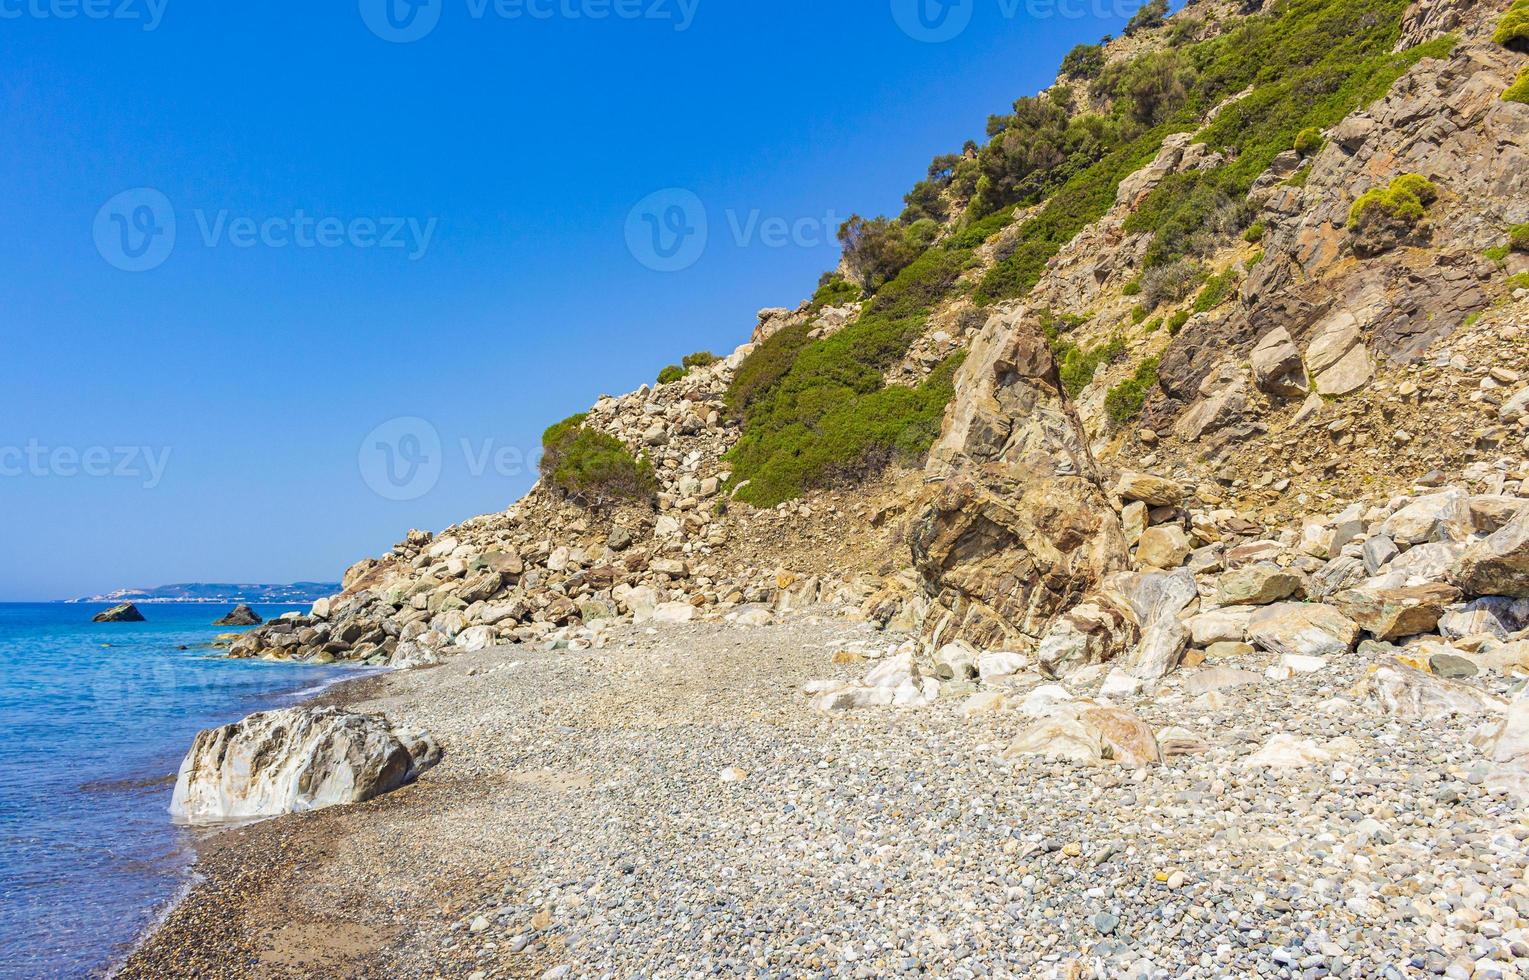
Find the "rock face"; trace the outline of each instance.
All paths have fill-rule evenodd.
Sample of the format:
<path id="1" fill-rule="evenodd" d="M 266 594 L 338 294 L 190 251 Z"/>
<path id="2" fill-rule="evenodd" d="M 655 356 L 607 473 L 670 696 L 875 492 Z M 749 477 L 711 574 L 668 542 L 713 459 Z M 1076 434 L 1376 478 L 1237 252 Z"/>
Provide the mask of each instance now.
<path id="1" fill-rule="evenodd" d="M 385 718 L 349 713 L 338 708 L 296 708 L 252 715 L 238 723 L 199 733 L 180 769 L 171 805 L 172 816 L 179 822 L 198 825 L 264 817 L 363 802 L 401 787 L 440 760 L 441 750 L 427 733 L 393 727 Z"/>
<path id="2" fill-rule="evenodd" d="M 239 604 L 228 615 L 216 621 L 211 625 L 223 627 L 233 627 L 252 626 L 261 624 L 263 620 L 251 607 L 245 604 Z"/>
<path id="3" fill-rule="evenodd" d="M 129 603 L 116 606 L 94 616 L 91 622 L 100 623 L 146 622 L 145 618 L 135 606 Z"/>
<path id="4" fill-rule="evenodd" d="M 1081 428 L 1062 394 L 1052 350 L 1037 323 L 1022 313 L 995 315 L 983 328 L 958 376 L 956 399 L 947 413 L 942 437 L 931 452 L 929 474 L 944 484 L 928 498 L 909 529 L 914 563 L 932 605 L 925 626 L 942 643 L 961 637 L 984 649 L 1033 648 L 1057 616 L 1069 609 L 1106 576 L 1126 568 L 1126 543 L 1120 523 L 1107 501 Z"/>

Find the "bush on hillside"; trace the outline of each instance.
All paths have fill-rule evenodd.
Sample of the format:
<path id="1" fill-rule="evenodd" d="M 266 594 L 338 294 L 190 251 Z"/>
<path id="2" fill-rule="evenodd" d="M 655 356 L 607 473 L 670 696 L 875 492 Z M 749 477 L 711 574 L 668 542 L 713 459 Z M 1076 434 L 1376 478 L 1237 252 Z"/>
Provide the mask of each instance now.
<path id="1" fill-rule="evenodd" d="M 1295 139 L 1294 146 L 1295 151 L 1304 157 L 1312 156 L 1319 152 L 1325 144 L 1325 140 L 1320 129 L 1313 127 L 1308 127 L 1300 132 Z"/>
<path id="2" fill-rule="evenodd" d="M 1229 269 L 1219 275 L 1211 276 L 1193 304 L 1193 313 L 1205 313 L 1215 309 L 1228 300 L 1232 294 L 1238 281 L 1237 270 Z"/>
<path id="3" fill-rule="evenodd" d="M 1162 26 L 1165 22 L 1169 9 L 1168 0 L 1148 0 L 1137 11 L 1128 23 L 1124 31 L 1125 35 L 1129 37 L 1140 31 L 1154 29 Z"/>
<path id="4" fill-rule="evenodd" d="M 825 273 L 820 280 L 819 285 L 810 302 L 810 312 L 815 314 L 828 307 L 838 307 L 857 302 L 863 297 L 864 293 L 861 287 L 834 273 Z"/>
<path id="5" fill-rule="evenodd" d="M 1186 310 L 1182 310 L 1175 313 L 1168 321 L 1168 327 L 1170 335 L 1177 336 L 1190 318 L 1190 313 Z"/>
<path id="6" fill-rule="evenodd" d="M 1515 0 L 1501 19 L 1493 36 L 1494 42 L 1520 51 L 1529 51 L 1529 0 Z M 1521 74 L 1520 82 L 1525 81 Z"/>
<path id="7" fill-rule="evenodd" d="M 584 506 L 601 506 L 621 501 L 637 501 L 648 498 L 657 490 L 651 462 L 636 459 L 619 439 L 583 426 L 588 416 L 581 413 L 549 428 L 543 436 L 543 453 L 540 464 L 541 477 L 546 485 Z"/>
<path id="8" fill-rule="evenodd" d="M 711 366 L 719 360 L 717 356 L 709 351 L 699 351 L 686 356 L 682 362 L 684 367 L 688 369 Z"/>
<path id="9" fill-rule="evenodd" d="M 1529 66 L 1520 71 L 1514 84 L 1503 93 L 1501 100 L 1529 104 Z"/>
<path id="10" fill-rule="evenodd" d="M 1151 358 L 1143 363 L 1131 378 L 1111 388 L 1106 394 L 1105 403 L 1106 415 L 1117 429 L 1139 416 L 1153 387 L 1157 385 L 1159 358 Z"/>
<path id="11" fill-rule="evenodd" d="M 688 375 L 688 371 L 684 368 L 678 365 L 669 365 L 660 371 L 657 380 L 659 385 L 667 385 L 682 380 Z"/>
<path id="12" fill-rule="evenodd" d="M 1124 339 L 1118 335 L 1099 347 L 1085 351 L 1064 341 L 1057 342 L 1053 346 L 1058 364 L 1060 380 L 1069 397 L 1076 398 L 1084 391 L 1104 364 L 1115 362 L 1124 357 L 1126 350 Z"/>
<path id="13" fill-rule="evenodd" d="M 1351 207 L 1348 225 L 1356 252 L 1364 256 L 1374 256 L 1389 250 L 1413 235 L 1426 219 L 1428 206 L 1438 199 L 1438 189 L 1433 183 L 1417 174 L 1405 174 L 1396 178 L 1387 186 L 1373 188 L 1363 194 Z"/>
<path id="14" fill-rule="evenodd" d="M 873 292 L 889 281 L 916 259 L 921 251 L 910 239 L 907 227 L 896 221 L 883 217 L 869 220 L 854 214 L 840 229 L 838 237 L 843 249 L 843 256 L 851 271 L 865 291 Z"/>
<path id="15" fill-rule="evenodd" d="M 1509 246 L 1513 251 L 1524 252 L 1529 252 L 1529 222 L 1511 227 L 1509 231 Z"/>
<path id="16" fill-rule="evenodd" d="M 1066 55 L 1061 65 L 1061 74 L 1084 79 L 1093 79 L 1103 70 L 1105 63 L 1103 48 L 1099 45 L 1079 44 Z"/>
<path id="17" fill-rule="evenodd" d="M 1246 242 L 1253 244 L 1261 242 L 1265 236 L 1267 231 L 1267 225 L 1263 220 L 1256 221 L 1245 230 L 1243 237 Z"/>
<path id="18" fill-rule="evenodd" d="M 1205 272 L 1198 263 L 1188 260 L 1181 260 L 1168 265 L 1151 269 L 1143 277 L 1142 304 L 1150 311 L 1169 303 L 1176 303 L 1188 297 L 1205 278 Z"/>

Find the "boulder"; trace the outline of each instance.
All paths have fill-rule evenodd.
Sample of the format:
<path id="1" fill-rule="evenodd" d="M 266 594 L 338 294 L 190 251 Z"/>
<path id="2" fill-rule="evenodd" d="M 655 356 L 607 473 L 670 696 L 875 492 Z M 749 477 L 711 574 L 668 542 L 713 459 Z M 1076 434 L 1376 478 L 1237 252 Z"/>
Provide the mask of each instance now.
<path id="1" fill-rule="evenodd" d="M 1303 579 L 1297 574 L 1270 563 L 1261 563 L 1235 570 L 1222 577 L 1218 584 L 1218 601 L 1224 606 L 1253 605 L 1266 605 L 1287 599 L 1301 592 L 1303 587 Z"/>
<path id="2" fill-rule="evenodd" d="M 1190 539 L 1179 525 L 1164 525 L 1147 529 L 1141 536 L 1137 552 L 1138 564 L 1145 567 L 1164 569 L 1175 569 L 1182 566 L 1192 551 Z"/>
<path id="3" fill-rule="evenodd" d="M 1304 397 L 1310 390 L 1300 352 L 1286 328 L 1280 327 L 1271 331 L 1258 341 L 1250 355 L 1255 383 L 1260 390 L 1272 395 L 1291 398 Z"/>
<path id="4" fill-rule="evenodd" d="M 496 632 L 491 626 L 480 625 L 465 629 L 455 637 L 455 647 L 467 652 L 477 652 L 493 646 L 497 639 Z"/>
<path id="5" fill-rule="evenodd" d="M 1505 640 L 1512 634 L 1529 627 L 1529 599 L 1511 599 L 1504 597 L 1485 597 L 1450 609 L 1439 619 L 1438 630 L 1445 638 L 1454 639 L 1486 634 Z"/>
<path id="6" fill-rule="evenodd" d="M 1327 657 L 1348 654 L 1353 650 L 1360 632 L 1360 627 L 1337 610 L 1325 605 L 1294 603 L 1283 603 L 1266 607 L 1251 618 L 1249 625 L 1249 641 L 1259 648 L 1282 656 L 1286 655 Z"/>
<path id="7" fill-rule="evenodd" d="M 1163 757 L 1152 728 L 1132 713 L 1086 700 L 1076 700 L 1055 704 L 1049 714 L 1021 733 L 1004 753 L 1005 757 L 1038 756 L 1050 760 L 1082 765 L 1116 764 L 1138 769 L 1162 763 Z"/>
<path id="8" fill-rule="evenodd" d="M 1505 596 L 1515 598 L 1529 598 L 1529 509 L 1520 513 L 1495 533 L 1469 547 L 1448 570 L 1449 580 L 1473 596 Z"/>
<path id="9" fill-rule="evenodd" d="M 670 602 L 657 605 L 653 610 L 650 618 L 652 622 L 662 624 L 679 624 L 691 622 L 697 617 L 698 611 L 696 607 L 688 603 L 678 602 Z"/>
<path id="10" fill-rule="evenodd" d="M 1460 600 L 1460 591 L 1447 585 L 1430 583 L 1418 586 L 1397 588 L 1362 587 L 1338 593 L 1333 600 L 1335 606 L 1378 640 L 1390 640 L 1434 632 L 1447 607 Z"/>
<path id="11" fill-rule="evenodd" d="M 1445 541 L 1465 541 L 1475 532 L 1469 505 L 1469 498 L 1464 492 L 1452 489 L 1440 493 L 1421 497 L 1403 507 L 1385 521 L 1380 532 L 1397 544 L 1409 546 Z"/>
<path id="12" fill-rule="evenodd" d="M 95 623 L 112 623 L 145 622 L 145 618 L 135 605 L 129 603 L 116 606 L 95 615 L 91 621 Z"/>
<path id="13" fill-rule="evenodd" d="M 1233 606 L 1220 608 L 1191 617 L 1187 622 L 1194 644 L 1203 647 L 1219 643 L 1242 643 L 1246 638 L 1249 624 L 1254 614 L 1259 611 L 1259 607 L 1249 606 Z"/>
<path id="14" fill-rule="evenodd" d="M 222 618 L 213 622 L 212 626 L 223 627 L 239 627 L 259 625 L 263 622 L 263 618 L 258 615 L 251 607 L 245 604 L 239 604 L 228 614 Z"/>
<path id="15" fill-rule="evenodd" d="M 1331 763 L 1343 753 L 1343 746 L 1323 746 L 1310 739 L 1284 733 L 1274 734 L 1256 753 L 1244 760 L 1244 767 L 1251 769 L 1284 769 L 1303 768 Z"/>
<path id="16" fill-rule="evenodd" d="M 1126 501 L 1138 501 L 1146 504 L 1150 507 L 1176 507 L 1183 503 L 1187 494 L 1183 486 L 1175 481 L 1136 472 L 1126 471 L 1121 474 L 1114 489 L 1115 495 Z"/>
<path id="17" fill-rule="evenodd" d="M 930 604 L 924 629 L 944 642 L 964 638 L 980 649 L 1031 649 L 1061 613 L 1070 609 L 1107 576 L 1126 569 L 1127 553 L 1123 531 L 1105 493 L 1082 426 L 1063 394 L 1052 349 L 1036 316 L 1023 309 L 993 315 L 970 343 L 970 353 L 957 373 L 954 398 L 946 413 L 942 434 L 930 452 L 925 477 L 937 487 L 918 504 L 908 534 L 915 568 Z"/>
<path id="18" fill-rule="evenodd" d="M 299 707 L 253 715 L 237 723 L 199 733 L 179 771 L 170 809 L 177 822 L 198 825 L 271 816 L 363 802 L 399 788 L 439 761 L 442 752 L 428 733 L 395 727 L 382 716 L 355 714 L 336 707 Z"/>

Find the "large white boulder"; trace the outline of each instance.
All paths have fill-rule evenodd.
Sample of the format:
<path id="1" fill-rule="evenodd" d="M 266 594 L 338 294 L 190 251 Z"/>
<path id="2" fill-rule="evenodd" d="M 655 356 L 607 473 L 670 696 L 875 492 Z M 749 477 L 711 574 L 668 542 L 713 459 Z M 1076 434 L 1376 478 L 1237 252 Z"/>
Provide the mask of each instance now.
<path id="1" fill-rule="evenodd" d="M 252 715 L 237 723 L 199 733 L 179 771 L 170 810 L 177 823 L 201 825 L 274 816 L 366 801 L 402 787 L 441 759 L 441 750 L 427 732 L 395 727 L 381 716 L 356 714 L 334 707 L 299 707 Z"/>

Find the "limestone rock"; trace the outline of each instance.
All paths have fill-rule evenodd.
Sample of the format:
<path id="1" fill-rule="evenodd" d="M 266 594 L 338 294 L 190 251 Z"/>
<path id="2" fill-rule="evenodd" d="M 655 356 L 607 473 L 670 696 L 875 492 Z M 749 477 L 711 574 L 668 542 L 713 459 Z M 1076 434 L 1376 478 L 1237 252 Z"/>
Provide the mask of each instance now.
<path id="1" fill-rule="evenodd" d="M 1127 471 L 1121 474 L 1113 492 L 1125 501 L 1139 501 L 1151 507 L 1172 507 L 1182 504 L 1186 495 L 1184 487 L 1175 481 L 1140 473 Z"/>
<path id="2" fill-rule="evenodd" d="M 1380 710 L 1401 719 L 1435 722 L 1457 715 L 1499 714 L 1504 710 L 1504 704 L 1498 699 L 1466 685 L 1432 676 L 1399 663 L 1393 666 L 1381 666 L 1355 688 L 1354 696 L 1362 701 L 1372 703 Z"/>
<path id="3" fill-rule="evenodd" d="M 396 727 L 380 716 L 354 714 L 338 708 L 301 707 L 253 715 L 238 723 L 199 733 L 179 772 L 170 809 L 178 822 L 196 825 L 270 816 L 362 802 L 397 789 L 440 760 L 441 750 L 427 733 Z"/>
<path id="4" fill-rule="evenodd" d="M 1140 566 L 1170 570 L 1182 566 L 1192 551 L 1190 539 L 1179 525 L 1164 525 L 1147 529 L 1141 537 L 1137 552 L 1137 561 Z"/>

